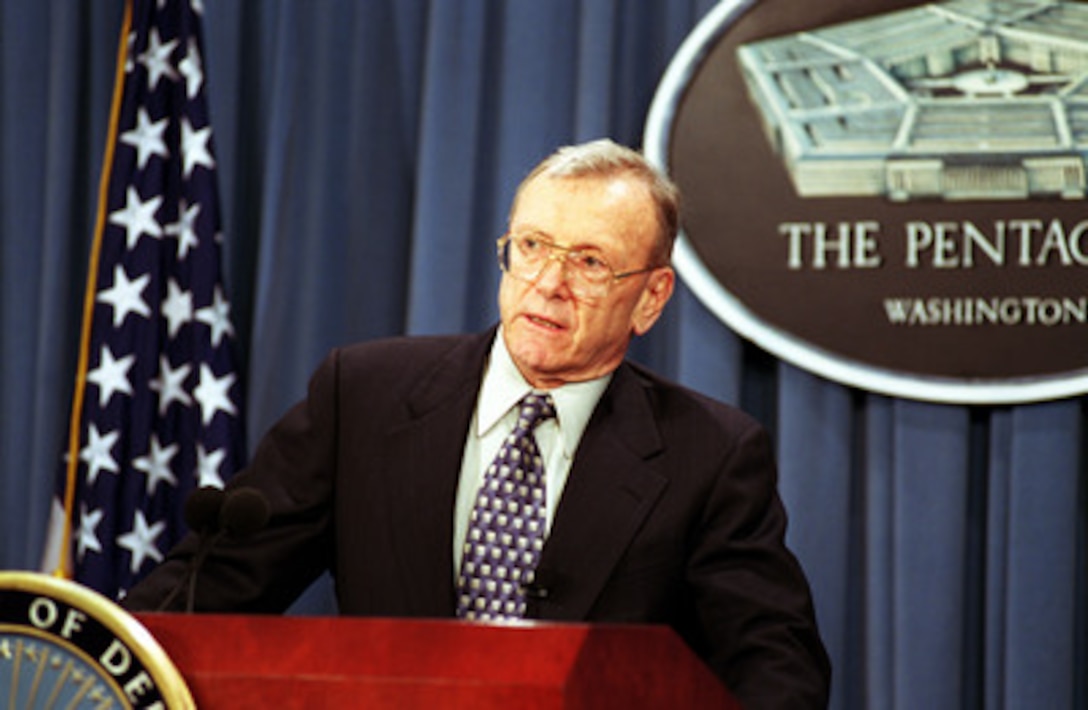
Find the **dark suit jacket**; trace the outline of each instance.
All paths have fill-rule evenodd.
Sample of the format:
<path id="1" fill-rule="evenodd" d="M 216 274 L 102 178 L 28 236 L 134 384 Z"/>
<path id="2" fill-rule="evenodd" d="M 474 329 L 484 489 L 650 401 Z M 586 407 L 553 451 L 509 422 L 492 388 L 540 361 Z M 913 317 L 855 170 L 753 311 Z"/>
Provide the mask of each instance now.
<path id="1" fill-rule="evenodd" d="M 783 541 L 786 517 L 776 491 L 776 473 L 769 436 L 754 420 L 733 408 L 668 382 L 628 362 L 619 367 L 585 430 L 538 566 L 538 591 L 529 602 L 528 617 L 555 620 L 670 624 L 749 707 L 824 707 L 827 697 L 830 666 L 817 632 L 807 581 Z M 341 614 L 446 618 L 454 615 L 453 510 L 462 452 L 494 330 L 479 335 L 394 339 L 352 346 L 332 352 L 312 377 L 307 399 L 288 412 L 260 443 L 250 466 L 230 486 L 255 486 L 268 497 L 272 511 L 271 525 L 254 539 L 217 544 L 202 570 L 196 609 L 242 611 L 282 611 L 326 568 L 332 571 Z M 153 609 L 181 576 L 196 544 L 189 538 L 124 602 L 131 609 Z"/>

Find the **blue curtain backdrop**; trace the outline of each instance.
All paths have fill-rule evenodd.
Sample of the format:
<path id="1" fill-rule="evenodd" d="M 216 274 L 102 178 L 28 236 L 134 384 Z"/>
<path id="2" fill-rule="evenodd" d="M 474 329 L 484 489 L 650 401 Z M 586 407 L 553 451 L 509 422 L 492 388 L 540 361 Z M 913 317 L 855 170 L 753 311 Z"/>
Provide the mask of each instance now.
<path id="1" fill-rule="evenodd" d="M 709 0 L 255 0 L 251 2 L 205 0 L 206 64 L 223 194 L 228 285 L 247 358 L 249 445 L 302 394 L 311 369 L 333 344 L 388 335 L 479 330 L 496 319 L 494 245 L 517 180 L 555 145 L 607 135 L 637 146 L 656 83 L 682 40 L 714 3 Z M 704 392 L 745 407 L 775 432 L 781 467 L 781 489 L 792 516 L 790 538 L 813 583 L 822 629 L 835 665 L 833 708 L 1088 708 L 1088 455 L 1086 398 L 1016 407 L 943 406 L 875 396 L 821 380 L 775 360 L 731 334 L 682 286 L 662 323 L 635 347 L 636 358 Z M 37 567 L 72 389 L 82 296 L 121 13 L 121 1 L 1 0 L 0 25 L 0 569 Z"/>

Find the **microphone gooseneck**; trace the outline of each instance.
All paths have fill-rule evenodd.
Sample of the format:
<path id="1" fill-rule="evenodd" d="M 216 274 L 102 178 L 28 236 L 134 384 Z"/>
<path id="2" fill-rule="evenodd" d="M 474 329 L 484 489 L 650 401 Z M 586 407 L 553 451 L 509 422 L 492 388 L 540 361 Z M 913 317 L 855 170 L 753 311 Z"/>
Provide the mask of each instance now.
<path id="1" fill-rule="evenodd" d="M 189 529 L 198 536 L 198 545 L 196 553 L 187 566 L 181 578 L 157 607 L 155 611 L 166 611 L 186 586 L 193 574 L 195 560 L 206 554 L 206 548 L 213 544 L 215 535 L 218 531 L 220 515 L 228 494 L 220 488 L 205 486 L 192 491 L 186 499 L 183 508 L 183 518 Z"/>
<path id="2" fill-rule="evenodd" d="M 206 558 L 216 543 L 226 535 L 236 539 L 244 539 L 256 533 L 266 525 L 270 516 L 269 504 L 265 496 L 255 488 L 241 487 L 232 490 L 227 493 L 218 512 L 218 530 L 210 539 L 209 543 L 198 550 L 194 557 L 189 582 L 185 612 L 192 613 L 194 609 L 198 576 Z"/>
<path id="3" fill-rule="evenodd" d="M 270 508 L 266 497 L 259 491 L 253 488 L 243 487 L 227 491 L 212 487 L 204 487 L 194 490 L 187 498 L 182 511 L 186 524 L 198 538 L 198 545 L 181 579 L 155 610 L 162 611 L 168 609 L 183 590 L 187 590 L 185 604 L 185 613 L 191 613 L 194 609 L 196 586 L 200 570 L 213 547 L 225 536 L 243 540 L 264 528 L 270 516 Z"/>

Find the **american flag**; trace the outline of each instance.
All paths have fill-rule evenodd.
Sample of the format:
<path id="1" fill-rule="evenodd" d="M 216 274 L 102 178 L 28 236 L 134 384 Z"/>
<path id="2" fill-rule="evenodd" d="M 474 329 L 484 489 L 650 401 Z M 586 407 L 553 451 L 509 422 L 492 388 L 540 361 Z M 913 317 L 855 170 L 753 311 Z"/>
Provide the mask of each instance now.
<path id="1" fill-rule="evenodd" d="M 90 266 L 67 452 L 60 472 L 46 558 L 46 567 L 117 599 L 152 568 L 185 531 L 182 510 L 185 496 L 197 486 L 219 485 L 242 465 L 245 450 L 235 334 L 221 278 L 221 241 L 215 157 L 206 94 L 200 0 L 131 0 L 127 1 Z"/>

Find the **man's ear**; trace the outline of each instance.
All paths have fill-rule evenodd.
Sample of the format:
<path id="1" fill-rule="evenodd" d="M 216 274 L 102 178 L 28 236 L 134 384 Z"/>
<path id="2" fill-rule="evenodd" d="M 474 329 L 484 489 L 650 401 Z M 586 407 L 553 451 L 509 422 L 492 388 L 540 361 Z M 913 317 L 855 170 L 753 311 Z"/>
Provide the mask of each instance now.
<path id="1" fill-rule="evenodd" d="M 675 283 L 675 273 L 671 267 L 662 267 L 652 272 L 640 296 L 640 300 L 636 305 L 632 318 L 632 329 L 635 334 L 640 336 L 649 331 L 661 314 L 673 292 Z"/>

